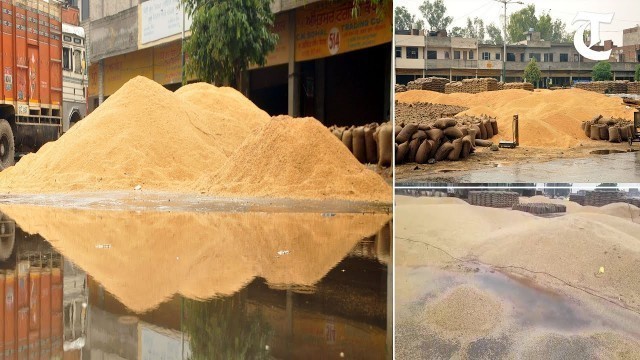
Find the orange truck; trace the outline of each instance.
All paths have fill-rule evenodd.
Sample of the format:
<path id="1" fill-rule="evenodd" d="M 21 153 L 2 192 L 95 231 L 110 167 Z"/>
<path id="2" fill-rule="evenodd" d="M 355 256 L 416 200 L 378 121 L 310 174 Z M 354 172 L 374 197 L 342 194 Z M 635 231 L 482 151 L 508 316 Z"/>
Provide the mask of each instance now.
<path id="1" fill-rule="evenodd" d="M 59 2 L 39 0 L 0 0 L 2 22 L 0 26 L 3 32 L 0 38 L 0 47 L 2 54 L 0 61 L 2 72 L 0 91 L 0 170 L 14 164 L 16 154 L 37 151 L 45 142 L 57 139 L 62 131 L 62 37 L 61 6 Z"/>

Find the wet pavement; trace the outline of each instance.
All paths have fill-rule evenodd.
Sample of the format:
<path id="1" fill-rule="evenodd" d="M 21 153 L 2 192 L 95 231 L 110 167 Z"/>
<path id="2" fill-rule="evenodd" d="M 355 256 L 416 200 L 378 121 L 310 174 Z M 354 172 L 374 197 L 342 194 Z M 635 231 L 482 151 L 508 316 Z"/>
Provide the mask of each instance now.
<path id="1" fill-rule="evenodd" d="M 290 203 L 279 208 L 252 204 L 251 209 L 267 209 L 271 211 L 245 211 L 249 205 L 238 206 L 232 211 L 193 211 L 189 204 L 197 203 L 182 199 L 185 206 L 157 211 L 157 203 L 140 201 L 126 210 L 115 210 L 103 200 L 86 202 L 84 209 L 16 204 L 23 201 L 5 198 L 0 203 L 0 280 L 0 298 L 4 299 L 0 352 L 8 358 L 131 359 L 293 359 L 302 358 L 391 359 L 392 315 L 391 227 L 389 213 L 348 212 L 354 208 L 335 206 L 325 212 L 311 205 L 296 213 Z"/>
<path id="2" fill-rule="evenodd" d="M 633 183 L 640 181 L 640 152 L 619 153 L 612 152 L 586 158 L 581 158 L 557 160 L 541 163 L 533 163 L 523 162 L 515 165 L 492 167 L 468 171 L 457 171 L 434 173 L 417 173 L 397 181 L 397 186 L 423 186 L 436 183 L 520 183 L 565 182 L 569 183 L 576 182 L 582 183 L 597 182 Z"/>

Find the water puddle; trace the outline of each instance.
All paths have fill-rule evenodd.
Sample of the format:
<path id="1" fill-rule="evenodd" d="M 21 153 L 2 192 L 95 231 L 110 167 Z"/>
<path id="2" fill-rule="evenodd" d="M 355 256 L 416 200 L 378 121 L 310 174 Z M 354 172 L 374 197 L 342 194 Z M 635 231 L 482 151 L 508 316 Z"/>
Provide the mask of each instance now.
<path id="1" fill-rule="evenodd" d="M 628 152 L 628 151 L 612 149 L 604 149 L 600 150 L 594 150 L 590 152 L 590 154 L 603 155 L 611 154 L 624 153 Z"/>
<path id="2" fill-rule="evenodd" d="M 6 336 L 2 345 L 17 357 L 64 358 L 103 358 L 116 356 L 120 359 L 261 358 L 287 359 L 311 357 L 391 359 L 392 326 L 391 319 L 392 274 L 387 270 L 391 257 L 390 215 L 377 213 L 368 214 L 324 212 L 227 212 L 86 210 L 0 203 L 2 234 L 14 240 L 1 242 L 8 255 L 0 263 L 0 298 L 5 299 L 3 310 Z"/>

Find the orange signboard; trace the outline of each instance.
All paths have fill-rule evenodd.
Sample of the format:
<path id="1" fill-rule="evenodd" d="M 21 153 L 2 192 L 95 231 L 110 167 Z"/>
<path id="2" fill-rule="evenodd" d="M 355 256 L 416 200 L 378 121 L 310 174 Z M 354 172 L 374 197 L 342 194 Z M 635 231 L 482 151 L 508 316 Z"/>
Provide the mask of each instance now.
<path id="1" fill-rule="evenodd" d="M 384 8 L 382 14 L 378 14 L 375 6 L 368 2 L 360 5 L 360 12 L 358 16 L 352 16 L 353 2 L 349 1 L 339 2 L 320 2 L 297 10 L 296 19 L 295 60 L 302 61 L 331 56 L 387 43 L 392 41 L 392 19 L 393 15 L 391 2 Z"/>

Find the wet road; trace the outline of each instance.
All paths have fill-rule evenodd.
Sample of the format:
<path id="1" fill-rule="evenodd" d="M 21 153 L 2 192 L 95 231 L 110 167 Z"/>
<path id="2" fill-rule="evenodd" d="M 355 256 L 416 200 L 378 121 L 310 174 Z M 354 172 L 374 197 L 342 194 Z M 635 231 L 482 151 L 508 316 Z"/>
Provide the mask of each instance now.
<path id="1" fill-rule="evenodd" d="M 283 212 L 126 211 L 64 208 L 9 204 L 0 204 L 2 218 L 0 225 L 0 273 L 4 324 L 3 333 L 16 335 L 3 338 L 2 346 L 20 357 L 37 355 L 43 359 L 65 357 L 83 359 L 157 359 L 266 358 L 271 359 L 318 358 L 356 358 L 391 359 L 392 328 L 391 321 L 392 272 L 388 268 L 391 257 L 391 231 L 388 214 L 294 212 L 290 209 Z"/>
<path id="2" fill-rule="evenodd" d="M 417 174 L 410 179 L 398 181 L 397 186 L 423 186 L 427 184 L 442 183 L 508 183 L 577 182 L 581 183 L 598 182 L 632 183 L 640 181 L 640 152 L 628 152 L 630 153 L 600 155 L 587 158 L 556 160 L 544 163 L 523 163 L 501 167 L 488 168 L 480 170 L 464 171 L 423 175 Z"/>

